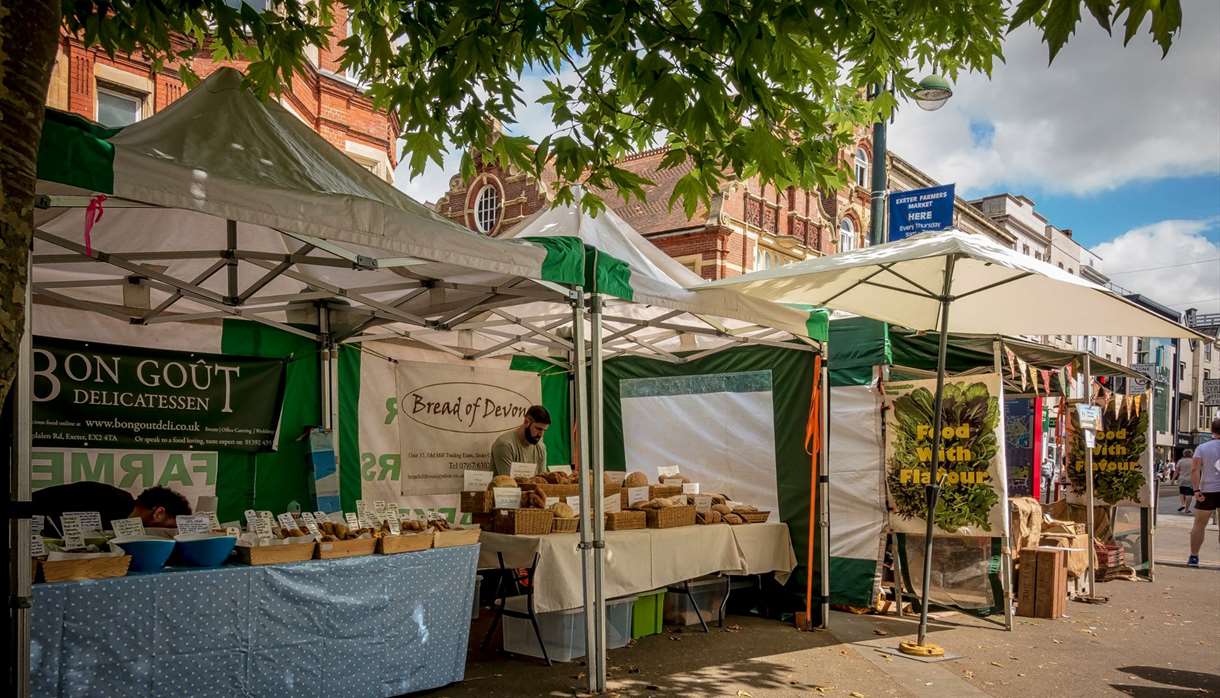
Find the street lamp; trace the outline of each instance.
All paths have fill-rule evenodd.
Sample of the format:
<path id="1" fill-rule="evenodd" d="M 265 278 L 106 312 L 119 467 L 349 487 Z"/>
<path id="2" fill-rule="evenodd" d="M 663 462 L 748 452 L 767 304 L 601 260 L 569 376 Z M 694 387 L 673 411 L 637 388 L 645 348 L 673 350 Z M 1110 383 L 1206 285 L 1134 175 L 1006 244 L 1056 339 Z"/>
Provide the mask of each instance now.
<path id="1" fill-rule="evenodd" d="M 873 161 L 871 181 L 870 208 L 870 245 L 877 245 L 886 241 L 885 220 L 885 199 L 887 180 L 887 123 L 883 120 L 874 124 L 873 133 Z M 953 94 L 952 86 L 947 79 L 935 74 L 923 78 L 913 92 L 916 104 L 925 111 L 935 111 L 942 107 Z M 874 85 L 871 96 L 876 97 L 885 87 L 881 85 Z"/>

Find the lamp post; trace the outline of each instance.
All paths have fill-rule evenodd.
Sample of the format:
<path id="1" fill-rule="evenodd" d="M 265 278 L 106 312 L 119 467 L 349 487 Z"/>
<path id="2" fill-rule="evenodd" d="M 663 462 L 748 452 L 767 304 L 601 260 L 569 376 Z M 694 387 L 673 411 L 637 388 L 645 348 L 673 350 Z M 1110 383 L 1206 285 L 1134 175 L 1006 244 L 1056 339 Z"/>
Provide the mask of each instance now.
<path id="1" fill-rule="evenodd" d="M 875 123 L 873 129 L 873 158 L 871 178 L 870 213 L 870 245 L 883 244 L 887 238 L 885 222 L 885 203 L 887 179 L 887 123 L 882 120 Z M 935 111 L 942 107 L 953 94 L 952 86 L 946 79 L 938 75 L 929 75 L 921 80 L 913 94 L 916 104 L 925 111 Z M 884 89 L 884 85 L 874 85 L 870 95 L 875 98 Z"/>

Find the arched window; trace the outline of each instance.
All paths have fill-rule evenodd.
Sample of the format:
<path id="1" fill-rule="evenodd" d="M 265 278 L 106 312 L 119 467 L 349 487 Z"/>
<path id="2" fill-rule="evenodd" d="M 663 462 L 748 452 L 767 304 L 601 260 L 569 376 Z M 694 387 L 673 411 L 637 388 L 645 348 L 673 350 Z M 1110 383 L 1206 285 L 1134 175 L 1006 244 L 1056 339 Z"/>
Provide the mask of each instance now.
<path id="1" fill-rule="evenodd" d="M 487 184 L 477 194 L 474 207 L 476 225 L 479 232 L 489 234 L 494 231 L 499 221 L 501 211 L 499 191 L 494 184 Z"/>
<path id="2" fill-rule="evenodd" d="M 845 217 L 840 221 L 839 252 L 846 252 L 855 249 L 856 245 L 856 230 L 854 224 L 850 218 Z"/>
<path id="3" fill-rule="evenodd" d="M 861 187 L 868 187 L 870 174 L 869 169 L 869 157 L 867 152 L 862 148 L 857 148 L 855 155 L 855 176 L 856 184 Z"/>

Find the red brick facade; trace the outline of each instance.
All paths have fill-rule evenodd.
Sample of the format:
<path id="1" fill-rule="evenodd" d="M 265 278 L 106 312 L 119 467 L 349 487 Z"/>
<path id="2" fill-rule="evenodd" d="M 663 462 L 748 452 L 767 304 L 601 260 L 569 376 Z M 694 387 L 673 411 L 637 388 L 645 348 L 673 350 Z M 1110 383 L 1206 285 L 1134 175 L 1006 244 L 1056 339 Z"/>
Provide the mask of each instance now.
<path id="1" fill-rule="evenodd" d="M 713 199 L 711 207 L 700 206 L 689 218 L 678 203 L 672 210 L 667 205 L 675 183 L 689 168 L 681 166 L 663 171 L 657 170 L 665 151 L 653 150 L 626 157 L 619 165 L 654 181 L 645 188 L 645 201 L 625 202 L 612 195 L 606 200 L 612 209 L 658 247 L 707 279 L 722 278 L 838 251 L 841 225 L 848 219 L 855 233 L 854 248 L 866 244 L 869 219 L 869 191 L 854 184 L 824 196 L 815 191 L 762 187 L 756 178 L 730 183 Z M 454 176 L 448 192 L 436 203 L 437 212 L 476 231 L 474 204 L 480 190 L 489 183 L 497 187 L 504 205 L 494 232 L 506 230 L 547 204 L 550 194 L 549 183 L 516 173 L 507 173 L 495 165 L 478 168 L 478 174 L 470 183 Z M 845 167 L 854 164 L 855 151 L 843 153 Z M 872 146 L 865 137 L 857 146 L 869 153 Z"/>
<path id="2" fill-rule="evenodd" d="M 374 109 L 372 103 L 353 82 L 345 78 L 339 62 L 342 50 L 337 43 L 345 37 L 345 8 L 336 8 L 335 31 L 329 46 L 320 48 L 315 60 L 310 56 L 303 74 L 294 75 L 290 89 L 282 94 L 280 102 L 330 143 L 386 179 L 391 179 L 397 160 L 396 137 L 398 124 L 388 115 Z M 154 72 L 150 63 L 139 56 L 117 55 L 112 59 L 102 51 L 85 47 L 79 39 L 63 33 L 47 100 L 49 106 L 69 111 L 93 120 L 97 119 L 97 88 L 99 84 L 143 102 L 141 118 L 145 118 L 165 108 L 185 93 L 186 89 L 177 73 L 178 63 L 168 63 L 162 71 Z M 240 61 L 213 62 L 207 55 L 194 58 L 191 66 L 202 79 L 224 65 L 243 69 L 247 63 Z"/>

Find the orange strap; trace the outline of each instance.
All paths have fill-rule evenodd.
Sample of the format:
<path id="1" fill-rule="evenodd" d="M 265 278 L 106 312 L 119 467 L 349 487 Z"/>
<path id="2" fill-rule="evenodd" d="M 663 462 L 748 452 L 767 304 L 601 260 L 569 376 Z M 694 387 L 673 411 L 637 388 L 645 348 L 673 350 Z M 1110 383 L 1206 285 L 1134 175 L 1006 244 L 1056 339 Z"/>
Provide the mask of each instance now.
<path id="1" fill-rule="evenodd" d="M 821 427 L 822 355 L 818 354 L 814 357 L 814 373 L 809 412 L 804 442 L 806 451 L 811 457 L 811 465 L 809 503 L 809 514 L 807 538 L 805 617 L 807 623 L 812 623 L 813 589 L 813 564 L 816 523 L 816 498 L 818 482 L 819 460 L 823 435 Z M 822 590 L 824 595 L 829 590 Z"/>

